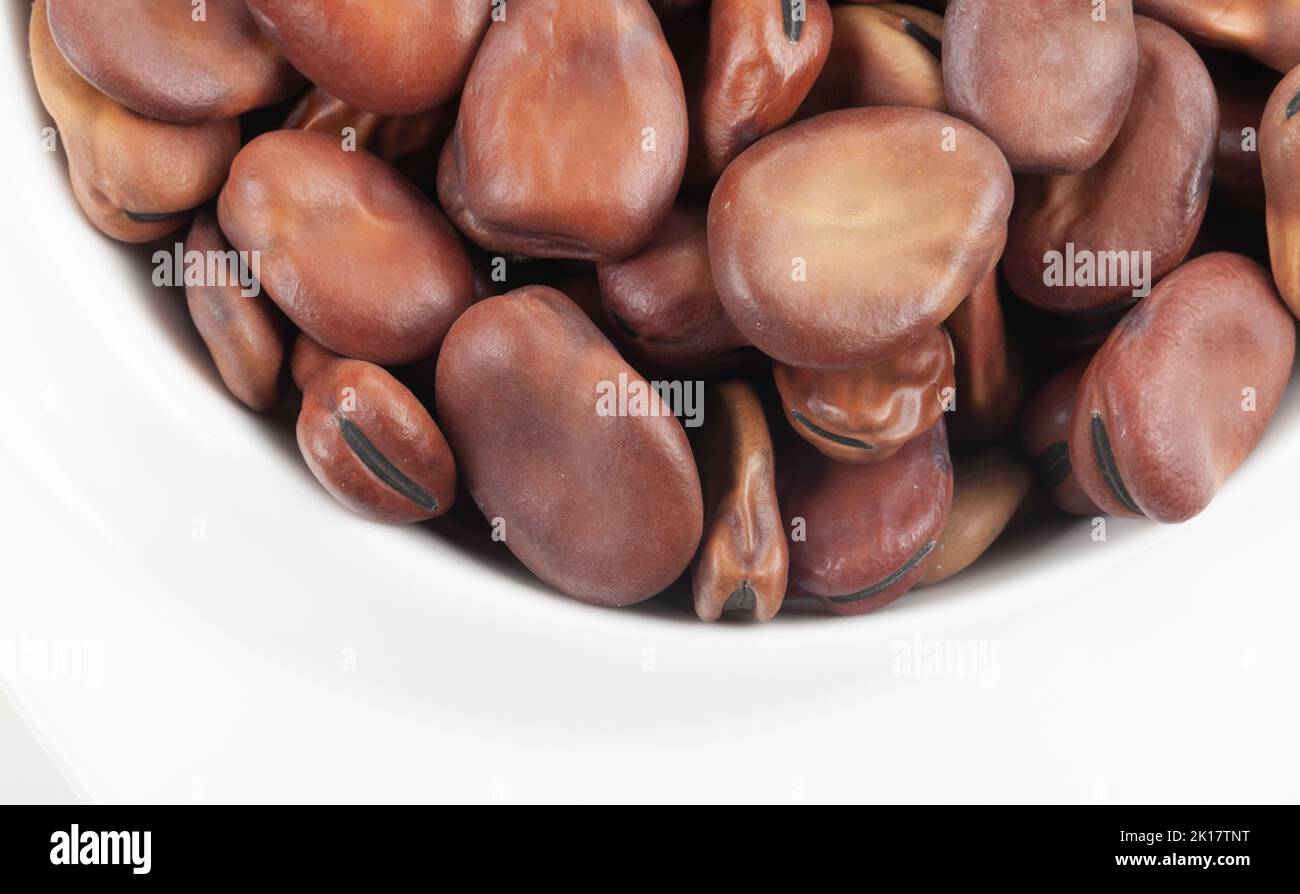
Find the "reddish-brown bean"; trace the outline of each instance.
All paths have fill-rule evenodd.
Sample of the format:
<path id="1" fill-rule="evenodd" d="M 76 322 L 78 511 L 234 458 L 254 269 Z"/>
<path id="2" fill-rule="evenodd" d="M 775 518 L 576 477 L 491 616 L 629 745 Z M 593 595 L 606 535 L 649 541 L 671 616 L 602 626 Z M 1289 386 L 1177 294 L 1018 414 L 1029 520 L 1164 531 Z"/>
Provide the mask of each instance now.
<path id="1" fill-rule="evenodd" d="M 709 261 L 705 209 L 694 205 L 677 205 L 645 249 L 622 261 L 604 263 L 597 267 L 602 303 L 618 330 L 617 344 L 638 367 L 695 372 L 712 372 L 734 362 L 747 343 L 726 314 L 719 300 Z"/>
<path id="2" fill-rule="evenodd" d="M 438 195 L 449 216 L 474 242 L 488 249 L 538 257 L 563 257 L 602 261 L 628 257 L 648 242 L 672 206 L 683 175 L 687 145 L 687 115 L 681 79 L 658 22 L 644 0 L 533 0 L 510 7 L 508 17 L 489 29 L 466 84 L 456 126 L 439 165 Z"/>
<path id="3" fill-rule="evenodd" d="M 711 264 L 722 303 L 742 335 L 772 358 L 803 368 L 846 369 L 872 364 L 907 346 L 938 326 L 992 269 L 1004 246 L 1013 188 L 1006 161 L 991 141 L 965 123 L 930 110 L 884 107 L 829 112 L 765 137 L 740 156 L 725 172 L 711 198 L 708 227 Z"/>
<path id="4" fill-rule="evenodd" d="M 108 236 L 125 242 L 146 243 L 180 229 L 193 217 L 194 210 L 218 193 L 239 147 L 239 121 L 229 120 L 199 125 L 181 125 L 152 120 L 135 113 L 94 88 L 69 65 L 51 37 L 44 0 L 36 0 L 30 24 L 30 46 L 34 79 L 43 104 L 57 125 L 68 160 L 69 174 L 76 199 L 91 222 Z"/>
<path id="5" fill-rule="evenodd" d="M 687 568 L 699 544 L 703 525 L 700 480 L 682 425 L 575 304 L 559 292 L 545 287 L 529 287 L 475 304 L 451 329 L 438 362 L 436 387 L 439 416 L 461 462 L 461 470 L 473 498 L 509 548 L 536 576 L 578 600 L 599 605 L 625 605 L 645 600 L 666 588 Z M 603 401 L 613 388 L 628 394 L 627 416 Z M 630 402 L 634 392 L 648 396 L 640 410 Z"/>
<path id="6" fill-rule="evenodd" d="M 1279 405 L 1292 370 L 1295 350 L 1295 326 L 1264 268 L 1246 258 L 1221 252 L 1196 259 L 1169 276 L 1120 323 L 1094 358 L 1080 384 L 1071 421 L 1069 448 L 1071 462 L 1084 490 L 1099 507 L 1112 514 L 1175 523 L 1192 518 L 1207 506 L 1217 490 L 1254 448 Z"/>
<path id="7" fill-rule="evenodd" d="M 255 108 L 279 102 L 301 87 L 303 80 L 256 25 L 243 0 L 206 0 L 201 7 L 187 0 L 48 0 L 48 18 L 54 39 L 74 69 L 99 90 L 139 114 L 162 120 L 183 123 L 226 121 Z"/>
<path id="8" fill-rule="evenodd" d="M 954 463 L 954 489 L 951 510 L 930 564 L 919 585 L 926 586 L 948 579 L 976 562 L 998 539 L 1023 505 L 1032 483 L 1032 473 L 1021 459 L 1005 447 L 994 447 L 978 454 L 955 458 Z"/>
<path id="9" fill-rule="evenodd" d="M 1300 66 L 1283 79 L 1274 91 L 1267 105 L 1260 131 L 1260 150 L 1267 205 L 1267 230 L 1272 269 L 1278 288 L 1293 313 L 1300 316 L 1300 174 L 1300 102 Z"/>
<path id="10" fill-rule="evenodd" d="M 1218 103 L 1209 74 L 1195 50 L 1171 29 L 1150 19 L 1136 18 L 1140 60 L 1137 86 L 1124 127 L 1104 157 L 1087 172 L 1069 176 L 1026 177 L 1019 180 L 1003 268 L 1011 289 L 1023 299 L 1055 313 L 1084 316 L 1104 314 L 1132 303 L 1140 290 L 1130 260 L 1136 251 L 1139 265 L 1146 266 L 1141 253 L 1150 252 L 1150 285 L 1155 283 L 1185 259 L 1203 219 L 1208 201 L 1218 132 Z M 1106 271 L 1104 286 L 1088 275 L 1087 256 L 1097 259 L 1096 269 Z M 1061 262 L 1049 270 L 1048 253 L 1056 252 Z"/>
<path id="11" fill-rule="evenodd" d="M 1289 71 L 1300 62 L 1300 6 L 1290 0 L 1134 0 L 1135 9 L 1139 13 L 1159 20 L 1176 29 L 1193 42 L 1233 50 L 1247 55 L 1282 72 Z"/>
<path id="12" fill-rule="evenodd" d="M 238 270 L 237 262 L 224 264 L 224 281 L 186 282 L 187 305 L 191 316 L 212 357 L 222 379 L 233 395 L 253 410 L 265 413 L 276 404 L 282 391 L 282 373 L 286 351 L 284 317 L 265 294 L 247 295 L 237 276 L 231 278 L 230 273 Z M 215 215 L 211 210 L 205 210 L 196 217 L 185 242 L 186 253 L 199 252 L 204 258 L 235 257 L 233 250 L 220 231 Z"/>
<path id="13" fill-rule="evenodd" d="M 493 5 L 489 0 L 401 0 L 397 2 L 358 2 L 354 0 L 247 0 L 249 8 L 265 32 L 281 47 L 288 59 L 316 85 L 358 109 L 388 115 L 409 115 L 429 110 L 454 98 L 463 85 L 481 41 L 491 22 Z"/>
<path id="14" fill-rule="evenodd" d="M 943 77 L 950 112 L 986 132 L 1004 152 L 1014 172 L 1042 174 L 1065 174 L 1085 171 L 1098 162 L 1118 135 L 1133 94 L 1139 62 L 1131 0 L 1108 0 L 1103 7 L 1077 0 L 954 0 L 944 18 Z"/>
<path id="15" fill-rule="evenodd" d="M 296 370 L 306 371 L 303 404 L 297 425 L 297 440 L 308 466 L 325 489 L 347 508 L 370 520 L 393 524 L 407 524 L 436 517 L 450 510 L 456 495 L 456 464 L 444 436 L 423 405 L 389 373 L 374 364 L 324 355 L 322 349 L 300 336 L 293 364 Z M 297 353 L 304 352 L 309 356 L 300 360 Z"/>
<path id="16" fill-rule="evenodd" d="M 706 399 L 707 415 L 696 449 L 704 496 L 704 532 L 692 575 L 694 605 L 697 615 L 704 621 L 716 621 L 725 613 L 748 613 L 761 622 L 772 619 L 780 609 L 787 587 L 789 552 L 777 497 L 773 447 L 763 407 L 751 384 L 734 379 L 710 387 Z"/>
<path id="17" fill-rule="evenodd" d="M 896 455 L 882 463 L 853 465 L 832 461 L 799 438 L 780 454 L 781 505 L 793 535 L 790 547 L 790 595 L 813 596 L 835 614 L 860 614 L 877 609 L 899 598 L 921 580 L 928 568 L 948 518 L 952 500 L 953 477 L 943 422 L 905 445 Z"/>
<path id="18" fill-rule="evenodd" d="M 952 340 L 955 361 L 956 409 L 948 418 L 949 435 L 954 444 L 981 445 L 1000 440 L 1012 431 L 1025 398 L 1025 383 L 1021 360 L 1005 324 L 999 292 L 999 278 L 996 270 L 991 272 L 946 321 L 945 326 Z"/>
<path id="19" fill-rule="evenodd" d="M 799 113 L 804 118 L 832 110 L 866 106 L 907 106 L 932 109 L 939 112 L 948 112 L 941 67 L 943 18 L 929 11 L 903 4 L 888 3 L 878 6 L 837 6 L 833 8 L 833 35 L 827 60 Z"/>
<path id="20" fill-rule="evenodd" d="M 774 374 L 786 419 L 797 433 L 830 458 L 847 463 L 870 463 L 883 461 L 894 455 L 904 444 L 933 427 L 943 417 L 946 399 L 953 394 L 955 383 L 953 345 L 943 327 L 936 328 L 910 346 L 870 366 L 852 370 L 806 370 L 774 362 Z"/>
<path id="21" fill-rule="evenodd" d="M 221 227 L 236 248 L 260 252 L 263 287 L 302 331 L 340 355 L 385 365 L 411 362 L 435 353 L 451 324 L 473 302 L 473 273 L 460 238 L 439 211 L 402 176 L 366 151 L 344 152 L 337 140 L 319 133 L 276 131 L 257 138 L 238 154 L 218 205 Z"/>
<path id="22" fill-rule="evenodd" d="M 1022 449 L 1031 462 L 1035 476 L 1043 490 L 1058 508 L 1069 515 L 1096 516 L 1102 512 L 1084 492 L 1072 467 L 1069 451 L 1069 436 L 1072 414 L 1079 385 L 1091 359 L 1090 354 L 1068 365 L 1051 378 L 1031 397 L 1024 410 L 1021 428 Z"/>
<path id="23" fill-rule="evenodd" d="M 697 83 L 689 83 L 687 94 L 690 118 L 690 140 L 686 178 L 687 185 L 698 190 L 712 185 L 731 161 L 756 140 L 787 123 L 800 106 L 824 65 L 831 44 L 832 20 L 827 0 L 714 0 L 710 6 L 706 57 Z"/>

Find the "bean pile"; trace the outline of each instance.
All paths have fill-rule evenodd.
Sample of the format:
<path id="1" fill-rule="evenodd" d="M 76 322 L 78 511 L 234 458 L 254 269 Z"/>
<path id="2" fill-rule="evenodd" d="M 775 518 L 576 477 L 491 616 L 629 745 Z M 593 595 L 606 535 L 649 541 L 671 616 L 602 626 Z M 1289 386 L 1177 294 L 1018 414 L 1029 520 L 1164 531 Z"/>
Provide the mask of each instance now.
<path id="1" fill-rule="evenodd" d="M 338 502 L 367 519 L 399 525 L 464 514 L 549 586 L 586 603 L 623 607 L 685 583 L 700 619 L 775 617 L 786 599 L 813 599 L 834 614 L 862 614 L 967 568 L 1012 524 L 1053 512 L 1182 522 L 1200 513 L 1256 445 L 1279 406 L 1293 367 L 1300 276 L 1300 3 L 1226 0 L 917 0 L 922 5 L 816 0 L 35 0 L 30 35 L 34 81 L 57 130 L 75 196 L 92 224 L 114 239 L 178 252 L 190 314 L 231 394 L 256 412 L 283 407 L 290 380 L 302 394 L 296 436 L 308 468 Z"/>

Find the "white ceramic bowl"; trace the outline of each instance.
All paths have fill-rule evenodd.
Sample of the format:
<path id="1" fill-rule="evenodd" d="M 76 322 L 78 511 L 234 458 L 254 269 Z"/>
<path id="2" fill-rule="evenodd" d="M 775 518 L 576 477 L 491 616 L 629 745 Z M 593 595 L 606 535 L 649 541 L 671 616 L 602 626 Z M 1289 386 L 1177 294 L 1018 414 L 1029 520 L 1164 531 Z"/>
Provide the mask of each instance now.
<path id="1" fill-rule="evenodd" d="M 0 426 L 0 676 L 37 732 L 87 798 L 98 801 L 537 800 L 1296 801 L 1300 606 L 1293 567 L 1300 488 L 1300 397 L 1294 389 L 1261 446 L 1200 518 L 1177 528 L 1111 520 L 1106 543 L 1093 542 L 1088 522 L 1061 522 L 1013 537 L 965 574 L 860 619 L 784 615 L 769 625 L 697 623 L 678 609 L 595 610 L 553 594 L 497 558 L 465 550 L 426 528 L 396 529 L 364 523 L 337 506 L 302 465 L 289 425 L 252 416 L 226 394 L 189 322 L 181 293 L 151 287 L 147 258 L 97 235 L 75 207 L 61 157 L 41 151 L 39 130 L 46 122 L 25 67 L 27 2 L 7 2 L 2 13 L 11 51 L 2 69 L 4 312 Z"/>

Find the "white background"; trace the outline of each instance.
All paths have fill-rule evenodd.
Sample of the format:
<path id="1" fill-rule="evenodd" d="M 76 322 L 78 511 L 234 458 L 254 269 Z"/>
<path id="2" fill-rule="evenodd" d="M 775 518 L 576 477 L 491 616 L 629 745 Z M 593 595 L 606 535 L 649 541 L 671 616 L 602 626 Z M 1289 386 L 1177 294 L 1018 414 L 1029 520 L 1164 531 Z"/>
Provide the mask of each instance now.
<path id="1" fill-rule="evenodd" d="M 1295 505 L 1300 501 L 1300 391 L 1293 392 L 1261 447 L 1201 517 L 1179 528 L 1112 521 L 1106 543 L 1092 543 L 1087 522 L 1054 524 L 1019 535 L 966 575 L 863 619 L 784 616 L 768 626 L 697 624 L 675 609 L 593 610 L 552 594 L 494 560 L 453 545 L 428 527 L 401 530 L 365 524 L 338 508 L 303 467 L 288 427 L 254 417 L 225 395 L 189 324 L 180 294 L 151 288 L 147 261 L 97 235 L 77 213 L 59 158 L 39 151 L 40 114 L 24 68 L 26 3 L 5 3 L 5 36 L 14 48 L 0 75 L 3 102 L 0 360 L 0 638 L 0 679 L 32 735 L 0 721 L 0 764 L 32 767 L 0 791 L 0 799 L 79 797 L 94 801 L 705 801 L 1294 801 L 1300 799 Z M 983 656 L 977 667 L 909 660 L 956 648 Z M 34 746 L 67 781 L 44 777 Z"/>

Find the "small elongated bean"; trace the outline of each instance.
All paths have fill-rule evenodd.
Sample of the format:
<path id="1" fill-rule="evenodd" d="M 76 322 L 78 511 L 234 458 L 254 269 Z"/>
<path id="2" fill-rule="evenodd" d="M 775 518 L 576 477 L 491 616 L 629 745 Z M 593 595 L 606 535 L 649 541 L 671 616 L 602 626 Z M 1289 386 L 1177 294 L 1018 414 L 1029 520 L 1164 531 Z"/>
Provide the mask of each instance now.
<path id="1" fill-rule="evenodd" d="M 787 421 L 796 432 L 828 457 L 844 463 L 882 462 L 895 454 L 904 444 L 933 427 L 944 416 L 944 398 L 955 388 L 953 344 L 943 328 L 936 328 L 910 346 L 874 364 L 854 370 L 806 370 L 774 362 L 774 375 Z"/>
<path id="2" fill-rule="evenodd" d="M 725 613 L 748 613 L 761 622 L 772 619 L 780 609 L 787 587 L 789 552 L 777 497 L 773 447 L 762 405 L 751 384 L 734 379 L 712 386 L 707 393 L 708 414 L 696 449 L 704 496 L 704 532 L 692 575 L 695 612 L 704 621 L 715 621 Z"/>
<path id="3" fill-rule="evenodd" d="M 944 323 L 952 341 L 955 359 L 956 409 L 948 418 L 949 435 L 954 444 L 985 445 L 1001 440 L 1013 430 L 1025 397 L 1025 384 L 1021 358 L 1007 330 L 1001 304 L 997 271 L 992 271 Z"/>
<path id="4" fill-rule="evenodd" d="M 441 156 L 437 193 L 450 218 L 471 240 L 484 248 L 521 255 L 607 261 L 628 257 L 648 242 L 672 206 L 683 176 L 687 147 L 687 113 L 681 78 L 658 22 L 644 0 L 533 0 L 510 7 L 506 20 L 493 25 L 484 40 L 464 90 L 456 127 Z"/>
<path id="5" fill-rule="evenodd" d="M 1090 364 L 1080 384 L 1071 420 L 1069 446 L 1071 462 L 1085 492 L 1099 507 L 1113 514 L 1177 524 L 1202 512 L 1224 481 L 1254 448 L 1281 401 L 1295 358 L 1295 326 L 1264 268 L 1239 255 L 1220 253 L 1196 258 L 1169 276 L 1117 326 Z"/>
<path id="6" fill-rule="evenodd" d="M 861 614 L 882 607 L 903 595 L 926 574 L 946 524 L 952 502 L 953 476 L 943 422 L 906 444 L 898 453 L 883 463 L 856 465 L 835 462 L 797 438 L 780 459 L 781 506 L 794 534 L 790 546 L 791 595 L 813 596 L 835 614 Z"/>
<path id="7" fill-rule="evenodd" d="M 539 578 L 582 602 L 618 606 L 642 601 L 664 590 L 687 568 L 701 540 L 703 507 L 698 471 L 681 423 L 570 299 L 548 287 L 528 287 L 480 302 L 464 314 L 449 333 L 438 362 L 436 386 L 438 413 L 457 455 L 470 493 L 505 545 Z"/>
<path id="8" fill-rule="evenodd" d="M 246 295 L 240 283 L 227 278 L 227 282 L 186 283 L 187 304 L 192 318 L 211 355 L 226 386 L 242 403 L 259 412 L 269 411 L 279 400 L 286 349 L 285 338 L 286 322 L 282 314 L 264 294 Z M 200 252 L 206 257 L 231 256 L 232 250 L 219 229 L 214 212 L 206 209 L 196 217 L 185 242 L 185 252 Z"/>
<path id="9" fill-rule="evenodd" d="M 711 198 L 708 231 L 712 268 L 722 303 L 742 334 L 773 359 L 802 368 L 845 369 L 872 364 L 907 346 L 938 326 L 993 268 L 1005 243 L 1013 186 L 1007 163 L 993 143 L 969 125 L 931 110 L 885 107 L 831 111 L 774 133 L 749 148 L 726 170 Z"/>
<path id="10" fill-rule="evenodd" d="M 73 67 L 98 90 L 141 115 L 182 124 L 223 121 L 291 96 L 304 82 L 254 21 L 243 0 L 205 0 L 201 8 L 188 0 L 47 0 L 49 24 L 56 42 Z"/>
<path id="11" fill-rule="evenodd" d="M 233 119 L 198 125 L 171 124 L 146 118 L 121 105 L 92 86 L 69 65 L 51 37 L 44 0 L 37 0 L 32 12 L 30 38 L 33 73 L 42 102 L 58 126 L 75 195 L 85 214 L 98 229 L 116 240 L 135 243 L 148 242 L 178 230 L 191 220 L 196 209 L 218 193 L 239 147 L 239 122 Z"/>
<path id="12" fill-rule="evenodd" d="M 368 519 L 391 524 L 405 524 L 434 518 L 450 510 L 456 494 L 456 465 L 443 434 L 419 401 L 388 372 L 370 363 L 331 356 L 302 335 L 295 347 L 294 369 L 303 375 L 303 404 L 297 425 L 297 440 L 308 466 L 325 489 L 347 508 Z"/>
<path id="13" fill-rule="evenodd" d="M 217 207 L 222 228 L 237 249 L 260 252 L 263 288 L 304 333 L 341 355 L 385 365 L 411 362 L 435 354 L 451 324 L 473 301 L 473 273 L 461 239 L 440 212 L 403 177 L 368 152 L 344 152 L 337 140 L 318 133 L 278 130 L 255 139 L 238 154 Z"/>

